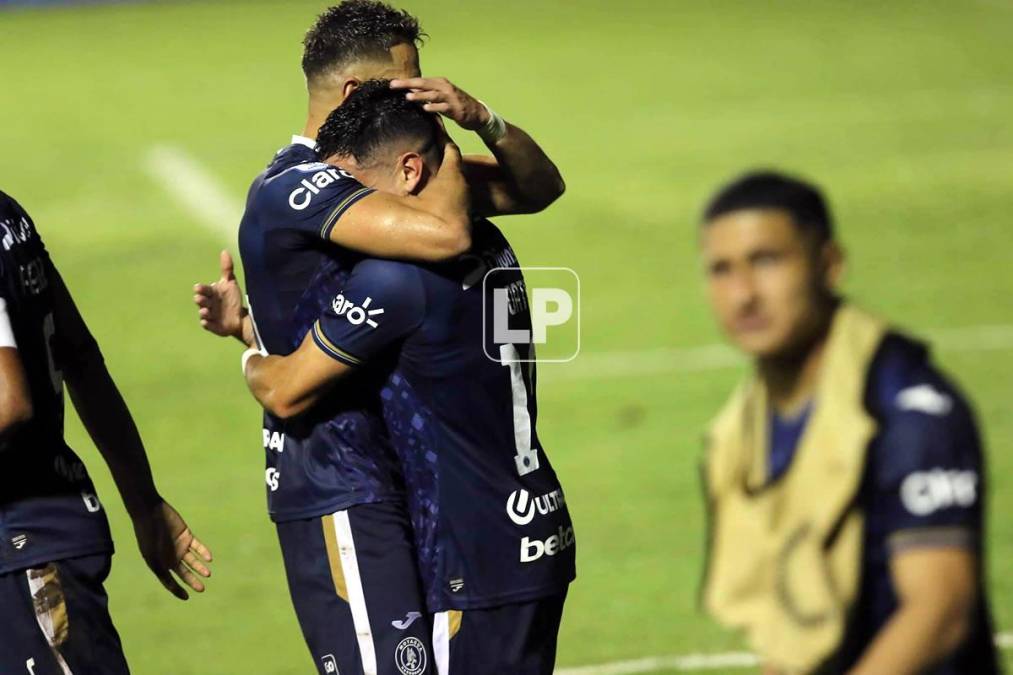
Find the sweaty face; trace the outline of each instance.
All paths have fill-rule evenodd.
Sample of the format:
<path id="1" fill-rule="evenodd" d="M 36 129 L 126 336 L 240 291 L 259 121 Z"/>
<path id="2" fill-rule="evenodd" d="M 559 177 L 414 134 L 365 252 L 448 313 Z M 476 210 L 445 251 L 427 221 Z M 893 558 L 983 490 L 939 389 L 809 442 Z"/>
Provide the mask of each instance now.
<path id="1" fill-rule="evenodd" d="M 729 212 L 702 226 L 702 250 L 706 268 L 709 298 L 719 323 L 734 344 L 750 355 L 758 358 L 787 356 L 817 334 L 825 318 L 826 299 L 836 277 L 836 270 L 820 263 L 820 258 L 787 212 L 773 209 L 751 209 Z"/>

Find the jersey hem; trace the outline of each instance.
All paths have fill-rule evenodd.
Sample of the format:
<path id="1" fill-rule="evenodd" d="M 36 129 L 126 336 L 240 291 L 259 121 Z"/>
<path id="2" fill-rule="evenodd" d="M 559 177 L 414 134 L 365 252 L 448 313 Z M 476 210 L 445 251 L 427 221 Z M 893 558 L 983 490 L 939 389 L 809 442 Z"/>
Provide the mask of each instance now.
<path id="1" fill-rule="evenodd" d="M 492 609 L 500 606 L 523 603 L 559 595 L 567 591 L 569 586 L 576 578 L 575 572 L 570 575 L 568 580 L 564 582 L 557 582 L 519 591 L 475 598 L 470 598 L 456 602 L 444 602 L 436 604 L 429 603 L 429 611 L 433 613 L 452 610 L 466 611 L 471 610 Z"/>
<path id="2" fill-rule="evenodd" d="M 280 523 L 313 518 L 331 514 L 357 506 L 380 503 L 404 503 L 404 495 L 390 495 L 371 498 L 357 498 L 337 500 L 317 507 L 290 512 L 286 511 L 275 512 L 268 510 L 268 516 L 273 523 Z"/>
<path id="3" fill-rule="evenodd" d="M 50 553 L 18 560 L 13 566 L 0 565 L 0 574 L 10 574 L 49 563 L 74 558 L 105 553 L 111 555 L 115 553 L 115 548 L 112 541 L 99 543 L 89 546 L 80 546 L 72 548 L 62 549 Z"/>

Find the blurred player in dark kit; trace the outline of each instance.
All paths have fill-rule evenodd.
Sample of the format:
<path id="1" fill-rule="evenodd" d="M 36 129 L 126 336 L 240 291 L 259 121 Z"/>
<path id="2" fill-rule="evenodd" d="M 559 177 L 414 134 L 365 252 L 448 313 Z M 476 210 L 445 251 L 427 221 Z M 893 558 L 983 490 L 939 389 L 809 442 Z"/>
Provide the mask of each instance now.
<path id="1" fill-rule="evenodd" d="M 902 334 L 840 296 L 836 290 L 844 262 L 824 199 L 816 187 L 772 171 L 745 175 L 718 191 L 705 210 L 700 235 L 710 300 L 719 323 L 734 344 L 753 359 L 753 370 L 717 417 L 708 434 L 704 476 L 710 516 L 709 558 L 702 596 L 705 609 L 722 624 L 743 629 L 770 673 L 931 674 L 997 673 L 983 572 L 985 471 L 979 436 L 971 409 L 956 387 L 933 365 L 926 345 Z"/>
<path id="2" fill-rule="evenodd" d="M 108 465 L 132 521 L 142 556 L 161 583 L 174 595 L 185 600 L 188 594 L 171 575 L 175 574 L 196 592 L 205 588 L 199 576 L 209 577 L 210 552 L 191 532 L 181 517 L 157 492 L 142 442 L 130 413 L 104 363 L 103 357 L 49 256 L 31 218 L 18 203 L 0 191 L 0 462 L 0 663 L 0 673 L 40 675 L 95 673 L 115 675 L 129 672 L 119 638 L 110 618 L 103 583 L 109 573 L 113 547 L 106 515 L 84 466 L 64 440 L 64 383 L 81 420 Z"/>

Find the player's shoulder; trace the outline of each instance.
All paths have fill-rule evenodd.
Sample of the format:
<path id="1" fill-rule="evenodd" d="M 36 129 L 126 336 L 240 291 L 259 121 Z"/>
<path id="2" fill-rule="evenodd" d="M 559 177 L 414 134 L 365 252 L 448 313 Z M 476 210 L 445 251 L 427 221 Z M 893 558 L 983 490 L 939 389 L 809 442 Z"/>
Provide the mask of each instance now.
<path id="1" fill-rule="evenodd" d="M 421 287 L 423 270 L 415 263 L 379 258 L 362 258 L 356 262 L 351 273 L 358 278 L 385 290 L 398 291 L 405 291 L 415 288 Z"/>
<path id="2" fill-rule="evenodd" d="M 933 362 L 925 344 L 899 333 L 889 333 L 884 339 L 871 364 L 865 402 L 880 428 L 878 448 L 880 465 L 902 471 L 930 465 L 947 465 L 953 462 L 976 461 L 981 449 L 972 407 L 960 390 Z"/>
<path id="3" fill-rule="evenodd" d="M 6 220 L 12 218 L 17 218 L 28 215 L 24 209 L 14 198 L 4 191 L 0 190 L 0 219 Z"/>
<path id="4" fill-rule="evenodd" d="M 265 170 L 254 180 L 248 193 L 247 209 L 270 215 L 273 221 L 316 217 L 323 208 L 329 210 L 349 196 L 365 189 L 351 174 L 337 167 L 319 160 L 314 149 L 308 145 L 308 139 L 285 146 L 279 150 Z"/>

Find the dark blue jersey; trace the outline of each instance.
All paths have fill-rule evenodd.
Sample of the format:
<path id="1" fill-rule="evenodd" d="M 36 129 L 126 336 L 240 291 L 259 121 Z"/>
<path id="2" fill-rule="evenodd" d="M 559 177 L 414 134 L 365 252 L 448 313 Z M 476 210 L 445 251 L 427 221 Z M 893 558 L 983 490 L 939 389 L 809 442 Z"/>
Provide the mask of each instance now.
<path id="1" fill-rule="evenodd" d="M 61 362 L 63 355 L 61 336 L 55 331 L 51 282 L 55 269 L 29 215 L 12 199 L 0 191 L 0 290 L 10 318 L 19 356 L 29 383 L 34 417 L 0 447 L 0 566 L 1 573 L 76 556 L 110 552 L 112 547 L 107 521 L 84 465 L 67 445 L 63 437 L 64 407 Z"/>
<path id="2" fill-rule="evenodd" d="M 492 301 L 500 292 L 510 299 L 509 328 L 521 330 L 531 326 L 524 282 L 512 249 L 497 228 L 487 221 L 475 222 L 472 253 L 448 264 L 425 266 L 371 259 L 359 262 L 312 332 L 318 346 L 335 358 L 351 366 L 384 358 L 393 350 L 397 359 L 396 369 L 383 390 L 384 415 L 403 469 L 427 602 L 432 611 L 489 607 L 559 594 L 574 577 L 574 533 L 561 487 L 538 439 L 536 428 L 535 372 L 530 344 L 499 344 L 494 341 Z M 487 269 L 512 268 L 498 272 L 483 283 Z"/>
<path id="3" fill-rule="evenodd" d="M 293 351 L 341 287 L 357 257 L 329 242 L 330 230 L 348 207 L 371 192 L 341 170 L 318 161 L 314 150 L 308 142 L 294 142 L 280 151 L 266 170 L 252 183 L 238 237 L 251 309 L 263 346 L 271 353 L 284 355 Z M 403 498 L 403 485 L 381 417 L 378 394 L 382 379 L 376 371 L 360 374 L 357 384 L 336 392 L 304 415 L 285 421 L 264 413 L 263 440 L 267 458 L 266 480 L 270 515 L 275 522 L 314 517 L 357 505 Z"/>
<path id="4" fill-rule="evenodd" d="M 899 335 L 889 335 L 880 347 L 870 369 L 865 405 L 878 424 L 878 431 L 869 448 L 865 475 L 858 501 L 866 517 L 861 590 L 842 656 L 844 670 L 853 665 L 896 609 L 898 603 L 889 568 L 890 555 L 912 547 L 957 546 L 974 551 L 982 561 L 983 514 L 985 475 L 980 441 L 973 415 L 965 399 L 931 364 L 923 347 Z M 949 660 L 928 671 L 927 675 L 989 674 L 997 672 L 987 600 L 982 584 L 972 632 L 967 642 Z M 790 422 L 776 420 L 771 437 L 771 457 L 793 453 L 801 430 Z"/>

